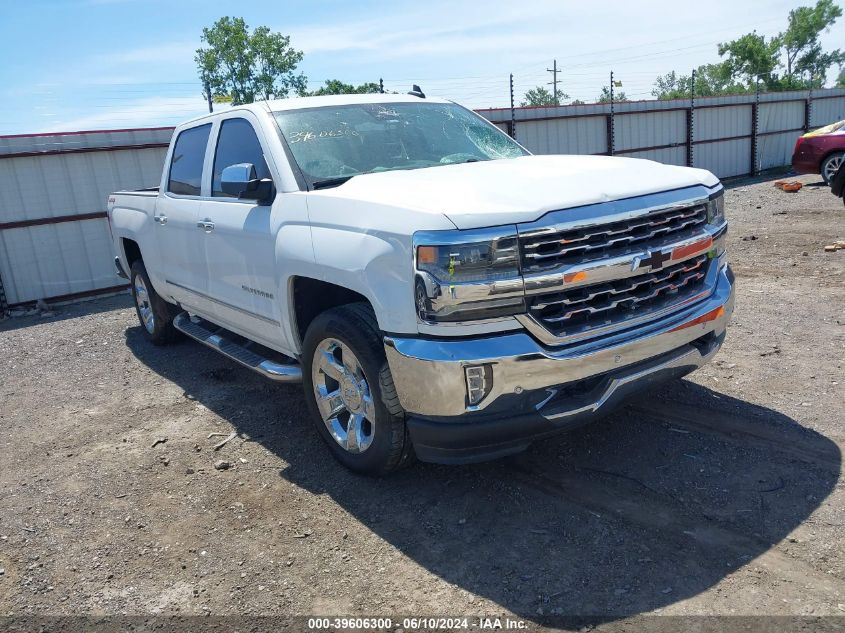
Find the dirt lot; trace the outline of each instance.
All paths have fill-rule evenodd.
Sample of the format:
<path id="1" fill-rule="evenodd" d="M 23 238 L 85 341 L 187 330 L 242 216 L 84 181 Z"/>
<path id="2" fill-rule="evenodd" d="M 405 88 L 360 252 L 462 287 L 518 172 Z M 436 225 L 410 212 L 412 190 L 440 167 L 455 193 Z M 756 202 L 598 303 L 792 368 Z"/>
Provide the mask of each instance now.
<path id="1" fill-rule="evenodd" d="M 276 386 L 191 341 L 161 349 L 146 344 L 127 296 L 62 307 L 53 318 L 17 318 L 0 322 L 0 615 L 25 614 L 515 615 L 531 623 L 556 621 L 555 616 L 585 615 L 602 629 L 624 628 L 625 618 L 640 615 L 845 615 L 845 489 L 842 473 L 845 327 L 845 252 L 823 253 L 824 245 L 845 237 L 845 207 L 824 187 L 811 184 L 795 195 L 776 191 L 768 181 L 738 183 L 727 194 L 730 257 L 738 280 L 737 310 L 725 346 L 713 365 L 646 397 L 608 418 L 512 458 L 478 466 L 448 467 L 419 464 L 388 479 L 354 477 L 333 461 L 307 418 L 300 388 Z M 215 444 L 231 431 L 239 435 L 217 452 Z M 230 470 L 214 470 L 221 458 L 232 463 Z"/>

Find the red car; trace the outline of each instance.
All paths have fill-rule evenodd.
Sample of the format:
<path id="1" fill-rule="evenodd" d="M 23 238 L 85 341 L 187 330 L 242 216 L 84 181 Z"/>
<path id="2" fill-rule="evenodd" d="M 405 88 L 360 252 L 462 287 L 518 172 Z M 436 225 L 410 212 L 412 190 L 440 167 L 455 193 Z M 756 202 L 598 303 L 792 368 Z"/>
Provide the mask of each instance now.
<path id="1" fill-rule="evenodd" d="M 833 124 L 805 134 L 797 139 L 792 158 L 792 165 L 796 172 L 800 174 L 812 173 L 821 175 L 826 184 L 830 184 L 831 179 L 841 166 L 845 152 L 845 120 Z"/>

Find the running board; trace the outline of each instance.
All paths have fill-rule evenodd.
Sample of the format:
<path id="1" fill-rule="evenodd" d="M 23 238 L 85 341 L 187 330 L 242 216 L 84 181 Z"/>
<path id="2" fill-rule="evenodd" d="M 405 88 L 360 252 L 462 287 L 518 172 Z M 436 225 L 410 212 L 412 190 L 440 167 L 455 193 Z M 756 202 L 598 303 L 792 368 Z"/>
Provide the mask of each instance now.
<path id="1" fill-rule="evenodd" d="M 219 352 L 242 365 L 253 370 L 269 379 L 277 382 L 292 383 L 299 383 L 302 379 L 301 367 L 296 363 L 286 364 L 272 360 L 255 352 L 247 347 L 251 342 L 245 345 L 232 340 L 244 338 L 202 319 L 193 320 L 185 311 L 174 317 L 173 324 L 175 328 L 189 337 Z"/>

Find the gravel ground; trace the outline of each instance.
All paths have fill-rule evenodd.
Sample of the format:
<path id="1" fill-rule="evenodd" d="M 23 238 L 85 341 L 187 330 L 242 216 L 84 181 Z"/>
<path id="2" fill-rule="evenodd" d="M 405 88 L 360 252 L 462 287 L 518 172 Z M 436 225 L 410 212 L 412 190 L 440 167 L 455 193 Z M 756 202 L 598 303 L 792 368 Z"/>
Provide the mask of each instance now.
<path id="1" fill-rule="evenodd" d="M 713 364 L 634 403 L 608 418 L 533 448 L 521 456 L 471 467 L 420 465 L 379 481 L 352 475 L 334 462 L 311 426 L 299 387 L 277 387 L 194 342 L 159 349 L 145 343 L 126 295 L 60 308 L 52 318 L 25 317 L 0 321 L 0 492 L 0 615 L 413 615 L 516 616 L 533 626 L 561 615 L 583 615 L 600 629 L 623 630 L 641 615 L 845 615 L 845 487 L 840 483 L 845 335 L 845 252 L 825 253 L 822 247 L 845 236 L 843 203 L 808 176 L 797 194 L 780 193 L 767 179 L 736 184 L 727 193 L 730 256 L 738 282 L 737 308 L 725 346 Z M 232 431 L 239 435 L 217 451 L 212 447 Z M 217 460 L 229 461 L 230 469 L 215 470 Z"/>

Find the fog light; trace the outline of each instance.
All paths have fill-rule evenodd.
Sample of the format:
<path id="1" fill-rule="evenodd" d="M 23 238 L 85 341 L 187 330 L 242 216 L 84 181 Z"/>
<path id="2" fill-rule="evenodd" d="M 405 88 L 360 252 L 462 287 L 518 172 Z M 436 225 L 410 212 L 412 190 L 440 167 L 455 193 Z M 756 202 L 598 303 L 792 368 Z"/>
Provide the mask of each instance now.
<path id="1" fill-rule="evenodd" d="M 492 369 L 490 365 L 482 365 L 480 366 L 469 366 L 465 367 L 465 376 L 466 380 L 468 401 L 470 405 L 476 405 L 482 401 L 489 393 L 493 385 Z"/>

